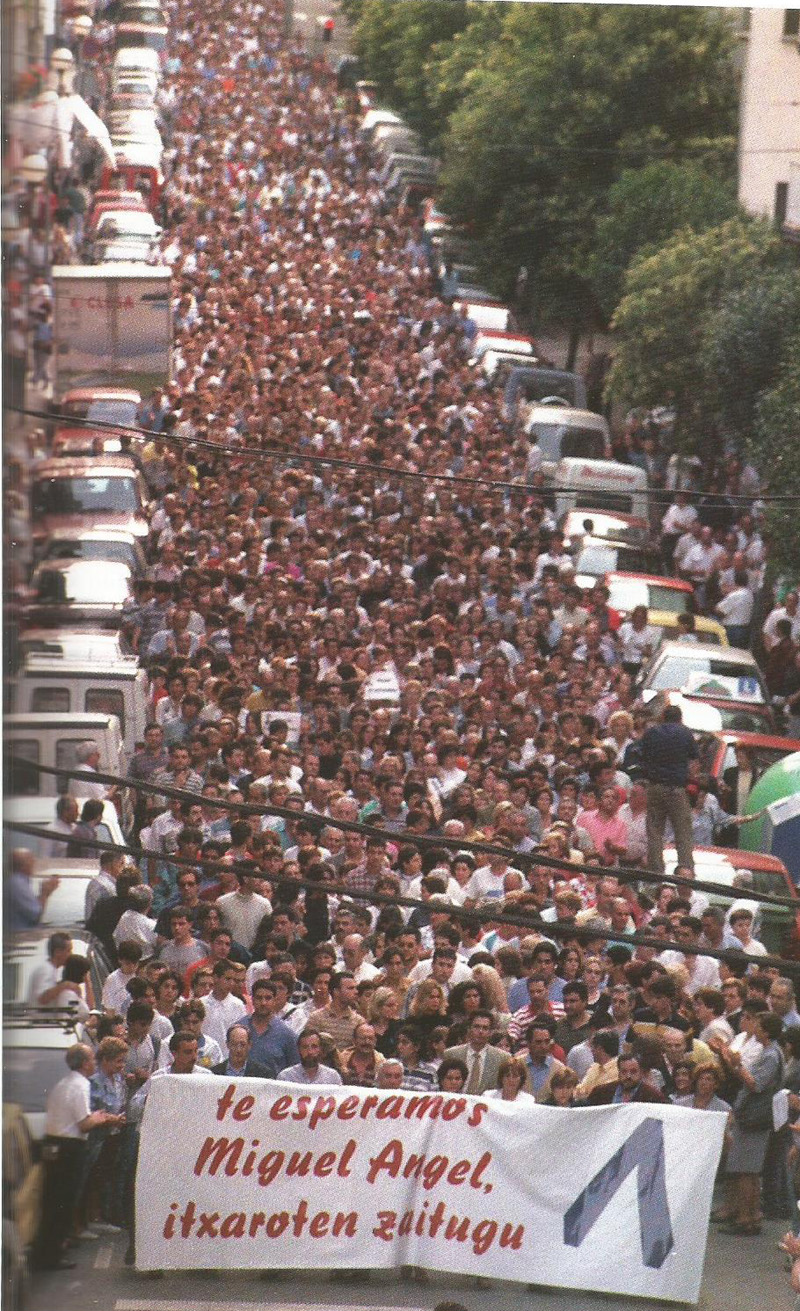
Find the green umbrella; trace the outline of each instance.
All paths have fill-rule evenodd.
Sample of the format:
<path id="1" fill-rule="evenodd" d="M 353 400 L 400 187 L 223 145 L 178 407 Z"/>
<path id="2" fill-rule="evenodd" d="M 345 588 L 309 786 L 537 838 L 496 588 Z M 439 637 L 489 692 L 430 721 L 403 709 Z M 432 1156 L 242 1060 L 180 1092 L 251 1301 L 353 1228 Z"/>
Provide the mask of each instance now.
<path id="1" fill-rule="evenodd" d="M 775 801 L 800 792 L 800 752 L 795 752 L 785 757 L 766 770 L 749 794 L 744 810 L 745 814 L 756 814 Z M 764 852 L 764 821 L 762 816 L 755 820 L 742 826 L 739 831 L 739 845 L 741 849 L 757 852 Z"/>

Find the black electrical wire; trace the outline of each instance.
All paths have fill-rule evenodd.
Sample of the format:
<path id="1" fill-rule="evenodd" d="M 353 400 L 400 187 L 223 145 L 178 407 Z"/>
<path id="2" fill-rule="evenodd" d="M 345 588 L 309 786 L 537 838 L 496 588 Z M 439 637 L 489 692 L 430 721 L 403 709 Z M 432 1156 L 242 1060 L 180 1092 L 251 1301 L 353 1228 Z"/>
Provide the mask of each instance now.
<path id="1" fill-rule="evenodd" d="M 12 406 L 7 408 L 12 412 L 50 422 L 111 432 L 118 435 L 169 443 L 237 458 L 249 457 L 262 463 L 265 459 L 344 469 L 362 474 L 476 487 L 535 496 L 563 492 L 574 492 L 576 488 L 550 484 L 545 487 L 536 487 L 525 483 L 430 471 L 401 469 L 375 462 L 349 460 L 344 458 L 309 453 L 298 450 L 276 449 L 274 445 L 263 448 L 216 443 L 206 438 L 189 437 L 110 422 Z M 800 493 L 790 493 L 750 496 L 740 493 L 728 495 L 729 500 L 749 505 L 755 502 L 800 502 Z M 675 493 L 668 488 L 635 488 L 635 494 L 664 502 Z"/>
<path id="2" fill-rule="evenodd" d="M 538 915 L 481 907 L 467 908 L 450 904 L 446 912 L 453 918 L 477 918 L 483 923 L 497 923 L 535 931 L 545 937 L 592 941 L 597 939 L 634 948 L 641 946 L 655 948 L 660 952 L 671 950 L 687 955 L 687 944 L 657 937 L 641 930 L 628 934 L 615 933 L 612 929 L 545 920 Z M 324 883 L 299 876 L 280 876 L 274 881 L 277 887 L 284 883 L 312 892 L 336 895 L 348 900 L 364 901 L 372 905 L 395 905 L 413 909 L 431 907 L 420 898 L 354 890 L 341 883 Z M 77 840 L 82 848 L 127 855 L 143 861 L 147 860 L 218 873 L 224 859 L 194 859 L 156 852 L 126 844 L 121 845 L 82 837 Z M 776 967 L 784 973 L 800 975 L 800 962 L 768 955 L 750 958 L 742 951 L 729 948 L 717 949 L 703 946 L 695 954 L 739 965 L 745 962 Z M 3 820 L 4 831 L 66 844 L 77 841 L 71 835 L 58 833 L 36 825 Z M 235 872 L 254 873 L 245 861 L 232 866 Z"/>
<path id="3" fill-rule="evenodd" d="M 329 827 L 397 844 L 473 852 L 480 855 L 501 857 L 524 869 L 538 866 L 570 873 L 573 877 L 584 867 L 548 854 L 516 852 L 501 845 L 433 835 L 401 834 L 375 826 L 336 819 L 311 812 L 302 812 L 274 805 L 232 801 L 214 798 L 214 808 L 231 810 L 237 813 L 313 822 L 321 828 Z M 600 877 L 616 877 L 619 882 L 667 883 L 737 899 L 737 893 L 741 898 L 778 907 L 785 907 L 800 912 L 800 898 L 734 887 L 725 884 L 678 875 L 661 875 L 640 867 L 592 866 Z M 151 795 L 162 796 L 189 804 L 201 804 L 202 798 L 198 793 L 164 784 L 157 784 L 97 771 L 87 775 L 86 771 L 39 764 L 23 757 L 14 756 L 13 767 L 24 766 L 42 774 L 101 782 Z"/>

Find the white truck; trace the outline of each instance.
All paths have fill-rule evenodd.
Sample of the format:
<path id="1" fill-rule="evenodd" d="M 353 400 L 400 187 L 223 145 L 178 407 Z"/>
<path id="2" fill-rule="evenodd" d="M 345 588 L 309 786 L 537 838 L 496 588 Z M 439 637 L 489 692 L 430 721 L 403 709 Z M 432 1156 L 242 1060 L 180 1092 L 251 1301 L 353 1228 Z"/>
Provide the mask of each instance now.
<path id="1" fill-rule="evenodd" d="M 112 383 L 138 389 L 143 396 L 166 384 L 170 376 L 172 340 L 171 270 L 167 267 L 130 263 L 106 263 L 89 266 L 55 266 L 52 271 L 54 292 L 54 346 L 55 396 L 59 396 L 71 388 Z"/>

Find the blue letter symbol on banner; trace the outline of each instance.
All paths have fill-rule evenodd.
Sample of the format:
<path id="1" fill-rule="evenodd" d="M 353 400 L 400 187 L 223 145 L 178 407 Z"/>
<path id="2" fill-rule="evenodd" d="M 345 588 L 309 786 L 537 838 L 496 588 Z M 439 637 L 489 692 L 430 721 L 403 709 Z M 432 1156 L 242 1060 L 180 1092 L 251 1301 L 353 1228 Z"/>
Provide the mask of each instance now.
<path id="1" fill-rule="evenodd" d="M 674 1244 L 666 1189 L 663 1126 L 660 1120 L 648 1117 L 640 1124 L 623 1145 L 594 1177 L 569 1208 L 564 1217 L 564 1244 L 579 1247 L 596 1221 L 614 1197 L 618 1189 L 632 1171 L 637 1170 L 638 1206 L 643 1261 L 646 1266 L 660 1269 Z"/>

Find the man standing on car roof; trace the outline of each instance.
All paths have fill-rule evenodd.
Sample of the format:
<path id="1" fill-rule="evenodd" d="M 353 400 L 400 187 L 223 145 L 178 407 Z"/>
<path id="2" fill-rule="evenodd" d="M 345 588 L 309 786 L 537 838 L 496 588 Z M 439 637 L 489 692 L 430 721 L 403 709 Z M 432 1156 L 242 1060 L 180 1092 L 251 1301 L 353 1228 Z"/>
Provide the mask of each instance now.
<path id="1" fill-rule="evenodd" d="M 646 819 L 648 850 L 647 866 L 655 873 L 664 874 L 663 848 L 666 819 L 671 820 L 675 837 L 678 865 L 688 872 L 694 871 L 691 805 L 686 790 L 689 762 L 698 757 L 698 747 L 693 735 L 683 724 L 680 707 L 669 705 L 664 710 L 660 723 L 648 728 L 642 738 L 640 762 L 643 775 L 647 781 L 647 808 Z"/>

